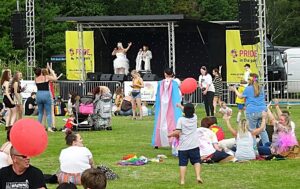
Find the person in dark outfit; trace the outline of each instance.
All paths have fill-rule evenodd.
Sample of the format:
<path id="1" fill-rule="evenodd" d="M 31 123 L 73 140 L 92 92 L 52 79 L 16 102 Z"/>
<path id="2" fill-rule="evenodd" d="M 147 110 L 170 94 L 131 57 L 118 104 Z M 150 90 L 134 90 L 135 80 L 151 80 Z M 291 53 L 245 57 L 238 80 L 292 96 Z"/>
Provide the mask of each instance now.
<path id="1" fill-rule="evenodd" d="M 27 156 L 20 154 L 17 150 L 12 147 L 10 152 L 13 163 L 13 164 L 6 167 L 3 167 L 0 171 L 0 189 L 43 189 L 47 188 L 45 183 L 44 176 L 41 170 L 29 164 L 31 159 Z"/>

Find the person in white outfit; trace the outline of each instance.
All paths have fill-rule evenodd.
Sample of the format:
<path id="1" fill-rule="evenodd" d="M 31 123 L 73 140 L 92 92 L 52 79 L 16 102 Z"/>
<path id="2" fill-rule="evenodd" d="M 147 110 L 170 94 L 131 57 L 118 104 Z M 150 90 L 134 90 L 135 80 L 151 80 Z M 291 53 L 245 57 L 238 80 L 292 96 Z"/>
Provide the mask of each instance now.
<path id="1" fill-rule="evenodd" d="M 114 74 L 126 74 L 126 76 L 129 72 L 129 61 L 126 56 L 127 51 L 128 51 L 132 44 L 131 42 L 129 43 L 128 44 L 127 48 L 124 48 L 121 42 L 118 42 L 117 44 L 117 48 L 114 49 L 112 53 L 113 56 L 117 56 L 116 57 L 113 62 L 114 70 Z"/>
<path id="2" fill-rule="evenodd" d="M 142 69 L 142 64 L 144 61 L 144 70 L 147 72 L 151 72 L 150 60 L 152 59 L 152 53 L 149 49 L 148 46 L 144 45 L 143 44 L 143 48 L 139 50 L 139 51 L 136 58 L 136 69 L 137 71 L 141 71 Z"/>

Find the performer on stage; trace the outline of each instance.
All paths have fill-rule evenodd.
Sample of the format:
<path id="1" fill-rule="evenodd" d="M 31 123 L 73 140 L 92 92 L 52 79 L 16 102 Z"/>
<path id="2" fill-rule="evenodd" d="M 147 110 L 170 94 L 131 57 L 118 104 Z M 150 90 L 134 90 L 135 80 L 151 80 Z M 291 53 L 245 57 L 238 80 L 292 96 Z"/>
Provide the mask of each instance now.
<path id="1" fill-rule="evenodd" d="M 139 51 L 136 58 L 136 70 L 138 71 L 142 70 L 142 62 L 144 62 L 144 70 L 147 72 L 151 72 L 150 60 L 152 59 L 152 53 L 149 49 L 148 46 L 144 45 L 143 44 L 143 48 L 139 50 Z"/>
<path id="2" fill-rule="evenodd" d="M 117 44 L 117 48 L 114 49 L 112 53 L 113 56 L 117 56 L 116 57 L 113 62 L 114 68 L 114 74 L 126 74 L 126 76 L 129 72 L 129 61 L 126 56 L 126 54 L 132 44 L 131 42 L 129 43 L 128 44 L 127 48 L 123 48 L 123 46 L 121 42 L 118 42 Z"/>
<path id="3" fill-rule="evenodd" d="M 179 86 L 177 82 L 173 80 L 173 75 L 172 69 L 168 68 L 164 70 L 165 79 L 159 82 L 156 95 L 155 108 L 155 116 L 154 129 L 152 139 L 152 144 L 155 148 L 171 146 L 172 142 L 174 138 L 168 138 L 168 134 L 172 133 L 176 127 L 177 121 L 182 114 L 182 110 L 175 106 L 181 102 L 181 98 L 180 93 Z"/>

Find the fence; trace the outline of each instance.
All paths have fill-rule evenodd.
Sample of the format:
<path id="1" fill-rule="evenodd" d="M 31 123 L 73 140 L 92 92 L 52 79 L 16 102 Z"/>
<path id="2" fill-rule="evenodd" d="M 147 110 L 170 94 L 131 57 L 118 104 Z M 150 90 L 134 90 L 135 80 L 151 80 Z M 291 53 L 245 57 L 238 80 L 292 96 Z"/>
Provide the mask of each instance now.
<path id="1" fill-rule="evenodd" d="M 266 92 L 270 99 L 278 98 L 282 104 L 293 105 L 300 105 L 300 81 L 272 81 L 268 83 L 268 93 Z M 89 92 L 92 92 L 93 88 L 97 86 L 105 86 L 109 87 L 113 94 L 117 87 L 123 87 L 123 84 L 121 82 L 109 81 L 87 81 L 84 83 L 80 81 L 58 81 L 56 84 L 56 90 L 59 95 L 63 97 L 63 99 L 68 99 L 68 95 L 71 91 L 75 92 L 80 95 L 85 95 Z M 236 85 L 238 88 L 238 84 L 234 83 L 229 83 L 223 82 L 222 101 L 223 101 L 230 105 L 234 105 L 236 97 L 235 93 L 229 90 L 229 85 Z M 197 88 L 197 89 L 194 93 L 187 95 L 183 97 L 184 102 L 190 102 L 196 104 L 203 103 L 202 97 L 202 93 L 201 89 Z"/>

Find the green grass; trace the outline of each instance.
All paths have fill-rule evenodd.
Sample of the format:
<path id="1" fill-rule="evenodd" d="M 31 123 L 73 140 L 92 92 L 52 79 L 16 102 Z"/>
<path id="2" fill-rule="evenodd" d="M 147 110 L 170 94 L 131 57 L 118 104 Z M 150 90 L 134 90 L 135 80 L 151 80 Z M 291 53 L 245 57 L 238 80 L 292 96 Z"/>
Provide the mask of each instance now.
<path id="1" fill-rule="evenodd" d="M 95 132 L 85 131 L 80 132 L 83 138 L 85 145 L 90 149 L 93 154 L 96 164 L 105 164 L 114 170 L 121 178 L 117 180 L 108 182 L 108 189 L 132 189 L 141 188 L 145 189 L 180 188 L 222 188 L 227 189 L 240 188 L 244 189 L 257 188 L 300 188 L 300 160 L 268 161 L 254 161 L 246 163 L 235 163 L 204 165 L 202 167 L 202 177 L 205 183 L 200 186 L 196 183 L 192 166 L 189 163 L 185 186 L 179 186 L 178 159 L 171 156 L 171 150 L 167 148 L 153 149 L 150 144 L 152 135 L 154 117 L 152 116 L 139 120 L 133 121 L 128 117 L 113 117 L 113 131 L 99 131 Z M 44 173 L 53 174 L 58 170 L 59 164 L 58 157 L 61 150 L 66 147 L 64 139 L 64 133 L 60 132 L 49 133 L 49 142 L 47 150 L 41 155 L 31 159 L 32 165 L 39 167 Z M 152 163 L 142 166 L 133 166 L 121 167 L 116 164 L 124 155 L 135 152 L 138 156 L 142 155 L 151 158 L 155 157 L 159 154 L 163 154 L 169 157 L 163 163 Z M 300 129 L 298 128 L 300 124 L 300 107 L 294 106 L 291 110 L 293 119 L 296 124 L 296 134 L 298 139 L 300 139 Z M 199 121 L 204 115 L 203 106 L 198 106 L 197 111 Z M 56 117 L 57 127 L 62 127 L 64 123 L 63 117 Z M 226 133 L 226 137 L 231 137 L 222 120 L 223 119 L 219 119 L 220 125 L 222 125 Z M 4 128 L 1 126 L 0 135 L 0 140 L 4 142 L 5 138 Z M 48 185 L 48 188 L 56 188 L 57 185 Z"/>

